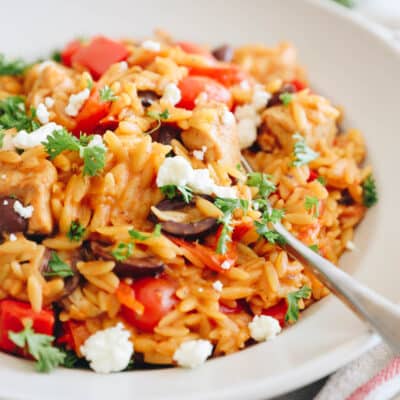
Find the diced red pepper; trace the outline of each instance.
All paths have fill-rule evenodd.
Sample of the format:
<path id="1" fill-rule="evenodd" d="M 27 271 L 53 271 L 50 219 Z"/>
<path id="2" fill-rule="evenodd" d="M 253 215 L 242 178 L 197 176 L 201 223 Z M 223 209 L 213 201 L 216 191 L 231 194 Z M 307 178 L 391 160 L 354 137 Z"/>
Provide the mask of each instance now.
<path id="1" fill-rule="evenodd" d="M 306 181 L 311 182 L 317 179 L 319 175 L 318 174 L 316 171 L 312 170 L 310 170 L 310 174 L 308 180 Z"/>
<path id="2" fill-rule="evenodd" d="M 282 328 L 285 324 L 285 318 L 287 311 L 288 307 L 287 303 L 285 299 L 283 299 L 275 305 L 269 308 L 262 311 L 262 314 L 270 316 L 278 320 Z"/>
<path id="3" fill-rule="evenodd" d="M 246 233 L 253 229 L 254 225 L 254 223 L 249 221 L 245 221 L 247 222 L 243 222 L 237 225 L 235 225 L 232 235 L 232 239 L 235 241 L 240 241 Z"/>
<path id="4" fill-rule="evenodd" d="M 98 125 L 108 114 L 110 110 L 111 106 L 111 102 L 105 102 L 100 99 L 99 89 L 95 88 L 92 91 L 90 96 L 81 109 L 76 119 L 76 125 L 74 129 L 73 128 L 73 132 L 77 137 L 81 132 L 89 134 L 93 133 Z"/>
<path id="5" fill-rule="evenodd" d="M 66 348 L 74 351 L 80 356 L 80 348 L 85 342 L 91 334 L 88 329 L 84 322 L 70 320 L 63 323 L 63 330 L 64 334 L 57 339 L 57 344 L 65 344 Z"/>
<path id="6" fill-rule="evenodd" d="M 14 300 L 6 299 L 1 301 L 0 302 L 0 349 L 9 352 L 16 352 L 21 355 L 21 351 L 9 338 L 9 332 L 21 332 L 24 328 L 24 321 L 28 320 L 32 320 L 32 327 L 35 332 L 52 336 L 53 334 L 55 319 L 53 311 L 44 309 L 39 312 L 33 311 L 29 303 Z"/>
<path id="7" fill-rule="evenodd" d="M 243 311 L 244 309 L 242 305 L 238 302 L 236 302 L 236 307 L 229 307 L 223 304 L 220 304 L 219 307 L 220 312 L 224 313 L 225 314 L 237 314 Z"/>
<path id="8" fill-rule="evenodd" d="M 96 79 L 100 78 L 112 64 L 125 60 L 129 55 L 127 48 L 121 43 L 102 36 L 99 36 L 92 39 L 88 45 L 82 46 L 72 55 L 71 59 L 72 65 L 78 64 L 88 69 L 95 80 Z"/>
<path id="9" fill-rule="evenodd" d="M 247 74 L 237 66 L 228 64 L 225 65 L 221 63 L 215 65 L 199 66 L 194 66 L 189 68 L 189 74 L 199 76 L 205 76 L 213 79 L 219 82 L 223 85 L 227 87 L 237 84 L 249 78 Z"/>
<path id="10" fill-rule="evenodd" d="M 181 107 L 191 110 L 195 107 L 195 100 L 201 93 L 205 93 L 208 100 L 213 100 L 221 103 L 225 103 L 230 109 L 232 105 L 232 97 L 230 91 L 218 82 L 216 80 L 203 76 L 187 76 L 180 81 L 178 85 L 181 93 L 181 100 L 176 106 Z"/>
<path id="11" fill-rule="evenodd" d="M 299 80 L 295 79 L 290 82 L 295 88 L 296 92 L 300 91 L 306 88 L 308 86 L 303 82 Z"/>
<path id="12" fill-rule="evenodd" d="M 74 40 L 70 42 L 66 46 L 61 53 L 61 59 L 64 65 L 71 67 L 72 63 L 72 58 L 75 53 L 82 47 L 82 42 L 79 40 Z"/>

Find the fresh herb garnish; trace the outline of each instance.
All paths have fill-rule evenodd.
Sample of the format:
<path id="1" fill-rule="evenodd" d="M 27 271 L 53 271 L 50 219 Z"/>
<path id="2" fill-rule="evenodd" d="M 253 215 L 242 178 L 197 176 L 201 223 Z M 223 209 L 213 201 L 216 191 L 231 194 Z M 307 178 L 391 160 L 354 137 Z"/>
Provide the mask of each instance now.
<path id="1" fill-rule="evenodd" d="M 53 51 L 50 58 L 54 61 L 60 63 L 61 63 L 62 59 L 61 56 L 61 52 L 58 50 L 54 50 L 56 51 Z"/>
<path id="2" fill-rule="evenodd" d="M 236 168 L 238 171 L 242 171 L 242 167 L 241 163 L 237 163 L 236 166 Z"/>
<path id="3" fill-rule="evenodd" d="M 288 308 L 285 317 L 285 322 L 296 322 L 299 317 L 299 305 L 298 303 L 300 299 L 306 299 L 310 297 L 311 293 L 311 288 L 307 286 L 303 286 L 303 287 L 296 291 L 288 294 L 287 297 Z"/>
<path id="4" fill-rule="evenodd" d="M 99 171 L 103 170 L 105 163 L 105 156 L 106 152 L 105 148 L 98 146 L 88 146 L 83 148 L 82 157 L 84 162 L 83 175 L 87 175 L 92 177 L 97 175 Z"/>
<path id="5" fill-rule="evenodd" d="M 35 116 L 35 109 L 31 107 L 30 115 L 27 114 L 25 104 L 24 98 L 20 96 L 10 96 L 0 101 L 0 129 L 9 129 L 14 128 L 18 131 L 24 130 L 30 132 L 39 128 L 39 123 L 34 120 Z"/>
<path id="6" fill-rule="evenodd" d="M 69 265 L 62 260 L 58 255 L 56 252 L 52 251 L 51 254 L 50 259 L 48 263 L 48 270 L 43 273 L 44 277 L 55 277 L 55 276 L 63 278 L 69 277 L 74 275 L 74 273 Z"/>
<path id="7" fill-rule="evenodd" d="M 62 128 L 63 129 L 53 131 L 53 133 L 47 137 L 47 141 L 43 143 L 44 147 L 50 158 L 52 160 L 65 150 L 79 151 L 80 147 L 79 140 L 74 136 L 69 133 L 66 129 Z"/>
<path id="8" fill-rule="evenodd" d="M 266 198 L 276 190 L 275 184 L 270 180 L 272 178 L 268 175 L 263 173 L 257 172 L 253 172 L 248 175 L 246 184 L 249 186 L 258 188 L 258 196 L 262 198 Z"/>
<path id="9" fill-rule="evenodd" d="M 0 131 L 0 150 L 3 146 L 4 142 L 5 132 L 1 130 Z"/>
<path id="10" fill-rule="evenodd" d="M 326 186 L 326 182 L 327 183 L 325 178 L 321 176 L 318 176 L 316 179 L 321 185 Z"/>
<path id="11" fill-rule="evenodd" d="M 52 343 L 55 338 L 48 335 L 35 333 L 32 328 L 32 320 L 27 320 L 24 325 L 24 329 L 19 332 L 14 332 L 10 331 L 8 335 L 10 340 L 19 347 L 23 349 L 27 349 L 30 355 L 37 361 L 36 366 L 37 371 L 42 372 L 49 372 L 59 365 L 63 363 L 65 359 L 65 353 L 57 348 L 52 346 Z"/>
<path id="12" fill-rule="evenodd" d="M 354 0 L 333 0 L 340 4 L 348 8 L 353 8 L 355 4 Z"/>
<path id="13" fill-rule="evenodd" d="M 293 98 L 293 94 L 288 92 L 284 92 L 279 95 L 279 98 L 283 105 L 287 106 L 291 102 Z"/>
<path id="14" fill-rule="evenodd" d="M 5 75 L 18 76 L 22 75 L 29 66 L 30 65 L 24 62 L 24 61 L 20 59 L 16 59 L 11 61 L 7 61 L 4 55 L 0 53 L 0 75 L 4 76 Z"/>
<path id="15" fill-rule="evenodd" d="M 319 246 L 316 244 L 312 244 L 314 245 L 309 245 L 309 248 L 316 253 L 319 254 Z"/>
<path id="16" fill-rule="evenodd" d="M 160 113 L 152 112 L 150 111 L 146 114 L 150 117 L 153 118 L 157 122 L 156 126 L 149 131 L 145 132 L 148 134 L 150 134 L 154 132 L 160 128 L 162 119 L 163 120 L 167 120 L 169 117 L 169 111 L 170 110 L 166 109 Z"/>
<path id="17" fill-rule="evenodd" d="M 66 234 L 70 241 L 80 242 L 83 238 L 85 234 L 86 230 L 80 223 L 79 221 L 73 221 L 71 224 L 67 234 Z"/>
<path id="18" fill-rule="evenodd" d="M 99 92 L 100 100 L 103 102 L 113 102 L 117 100 L 118 96 L 115 95 L 111 88 L 107 85 L 106 85 L 99 90 Z"/>
<path id="19" fill-rule="evenodd" d="M 313 216 L 317 218 L 319 215 L 319 202 L 318 198 L 311 196 L 306 196 L 304 203 L 304 206 L 307 211 L 309 211 L 313 210 Z"/>
<path id="20" fill-rule="evenodd" d="M 160 224 L 156 224 L 152 233 L 148 234 L 143 234 L 137 230 L 131 229 L 128 232 L 131 238 L 137 240 L 142 241 L 146 240 L 150 238 L 155 238 L 160 236 L 161 234 L 161 226 Z"/>
<path id="21" fill-rule="evenodd" d="M 378 200 L 378 195 L 376 185 L 376 183 L 372 175 L 369 175 L 364 181 L 362 184 L 363 194 L 363 204 L 367 207 L 369 208 L 376 204 Z"/>
<path id="22" fill-rule="evenodd" d="M 119 261 L 123 261 L 127 259 L 132 256 L 134 249 L 134 244 L 132 243 L 119 243 L 117 246 L 111 253 L 116 260 Z"/>
<path id="23" fill-rule="evenodd" d="M 93 86 L 93 81 L 91 77 L 88 77 L 87 80 L 87 88 L 90 90 L 92 90 Z"/>
<path id="24" fill-rule="evenodd" d="M 293 156 L 294 160 L 292 161 L 292 165 L 298 167 L 307 164 L 312 161 L 319 157 L 319 153 L 316 152 L 309 147 L 306 142 L 304 137 L 299 134 L 300 133 L 296 133 L 292 136 L 296 141 L 294 144 L 293 152 Z"/>
<path id="25" fill-rule="evenodd" d="M 262 219 L 261 221 L 254 221 L 254 225 L 258 234 L 266 239 L 269 243 L 273 244 L 277 244 L 281 246 L 283 246 L 286 242 L 286 241 L 282 235 L 275 230 L 273 229 L 269 229 L 267 221 L 266 221 Z"/>
<path id="26" fill-rule="evenodd" d="M 83 360 L 78 357 L 74 351 L 70 350 L 65 350 L 65 356 L 64 360 L 62 364 L 65 368 L 74 368 L 78 365 L 77 364 L 82 362 Z"/>
<path id="27" fill-rule="evenodd" d="M 191 201 L 193 197 L 193 193 L 191 189 L 187 186 L 165 185 L 160 187 L 161 192 L 169 199 L 174 199 L 174 198 L 179 196 L 180 195 L 183 199 L 185 203 L 189 204 Z"/>

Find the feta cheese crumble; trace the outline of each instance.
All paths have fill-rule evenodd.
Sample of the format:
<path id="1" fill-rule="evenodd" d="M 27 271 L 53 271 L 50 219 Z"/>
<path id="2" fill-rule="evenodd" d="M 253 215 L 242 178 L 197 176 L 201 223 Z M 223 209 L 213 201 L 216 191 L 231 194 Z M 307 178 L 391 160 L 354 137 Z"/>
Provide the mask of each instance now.
<path id="1" fill-rule="evenodd" d="M 28 149 L 37 146 L 46 141 L 47 137 L 53 133 L 53 131 L 58 130 L 63 128 L 54 122 L 50 122 L 33 131 L 29 133 L 24 130 L 19 131 L 12 139 L 12 143 L 16 148 L 21 149 Z"/>
<path id="2" fill-rule="evenodd" d="M 165 88 L 164 91 L 163 95 L 161 99 L 162 100 L 174 106 L 180 102 L 181 98 L 181 92 L 180 90 L 175 83 L 168 83 Z"/>
<path id="3" fill-rule="evenodd" d="M 232 126 L 235 122 L 235 118 L 233 114 L 233 113 L 226 109 L 224 109 L 222 117 L 222 123 L 227 126 Z"/>
<path id="4" fill-rule="evenodd" d="M 215 281 L 212 285 L 214 289 L 218 292 L 221 292 L 223 288 L 223 285 L 221 281 L 220 280 L 216 280 L 218 281 Z"/>
<path id="5" fill-rule="evenodd" d="M 26 219 L 31 218 L 34 210 L 33 206 L 31 205 L 24 207 L 22 203 L 18 200 L 16 202 L 15 200 L 13 207 L 14 211 L 22 217 Z"/>
<path id="6" fill-rule="evenodd" d="M 73 94 L 69 97 L 69 101 L 67 106 L 65 107 L 65 111 L 67 115 L 74 117 L 78 115 L 79 112 L 83 105 L 89 97 L 90 95 L 90 91 L 87 87 L 85 89 L 75 94 Z"/>
<path id="7" fill-rule="evenodd" d="M 3 203 L 3 205 L 8 205 L 8 201 L 6 200 L 4 200 Z"/>
<path id="8" fill-rule="evenodd" d="M 37 118 L 42 125 L 43 125 L 49 122 L 49 113 L 45 104 L 41 103 L 39 103 L 38 107 L 37 105 L 36 114 Z"/>
<path id="9" fill-rule="evenodd" d="M 128 63 L 126 61 L 122 61 L 119 63 L 120 69 L 123 73 L 124 72 L 128 70 Z"/>
<path id="10" fill-rule="evenodd" d="M 9 235 L 9 240 L 12 241 L 16 241 L 17 239 L 16 235 L 12 233 Z"/>
<path id="11" fill-rule="evenodd" d="M 98 373 L 108 373 L 121 371 L 126 368 L 134 352 L 134 347 L 130 339 L 130 332 L 124 328 L 123 323 L 118 323 L 116 326 L 99 331 L 94 334 L 87 339 L 84 344 L 80 347 L 80 351 L 89 362 L 92 369 Z"/>
<path id="12" fill-rule="evenodd" d="M 144 40 L 146 41 L 142 42 L 141 47 L 149 51 L 155 52 L 159 52 L 161 48 L 161 47 L 160 43 L 152 40 Z"/>
<path id="13" fill-rule="evenodd" d="M 44 99 L 44 103 L 48 109 L 53 107 L 55 101 L 54 100 L 52 97 L 47 97 Z"/>
<path id="14" fill-rule="evenodd" d="M 231 266 L 230 262 L 226 260 L 225 261 L 221 263 L 220 267 L 225 270 L 229 270 Z"/>
<path id="15" fill-rule="evenodd" d="M 198 340 L 190 340 L 182 343 L 173 355 L 173 359 L 179 366 L 187 368 L 194 368 L 199 366 L 205 362 L 208 357 L 212 354 L 213 347 L 210 341 L 206 340 L 200 339 Z"/>
<path id="16" fill-rule="evenodd" d="M 204 159 L 205 152 L 207 151 L 207 146 L 203 145 L 201 148 L 201 150 L 194 150 L 193 152 L 193 156 L 197 159 L 201 161 L 205 160 Z"/>
<path id="17" fill-rule="evenodd" d="M 278 335 L 281 331 L 281 327 L 278 320 L 270 316 L 262 315 L 256 315 L 253 319 L 248 325 L 250 332 L 252 338 L 257 341 L 264 341 L 272 339 Z"/>
<path id="18" fill-rule="evenodd" d="M 188 160 L 181 156 L 176 156 L 174 157 L 167 157 L 159 169 L 156 182 L 158 187 L 161 187 L 167 185 L 184 186 L 186 185 L 196 193 L 207 194 L 215 194 L 220 197 L 231 198 L 237 198 L 237 193 L 235 188 L 216 185 L 211 177 L 208 169 L 193 169 Z"/>
<path id="19" fill-rule="evenodd" d="M 355 242 L 353 242 L 349 240 L 349 242 L 348 240 L 345 246 L 346 249 L 350 251 L 354 251 L 356 248 L 356 247 L 354 243 Z"/>

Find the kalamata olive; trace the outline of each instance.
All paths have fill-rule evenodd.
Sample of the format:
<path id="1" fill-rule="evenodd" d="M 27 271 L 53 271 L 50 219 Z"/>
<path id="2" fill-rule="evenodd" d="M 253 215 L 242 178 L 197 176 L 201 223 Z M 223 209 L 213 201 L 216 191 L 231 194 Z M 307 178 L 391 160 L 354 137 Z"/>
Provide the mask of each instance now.
<path id="1" fill-rule="evenodd" d="M 179 128 L 169 125 L 163 125 L 158 128 L 158 129 L 151 133 L 152 140 L 158 142 L 162 144 L 169 145 L 173 139 L 175 139 L 179 138 L 181 131 Z"/>
<path id="2" fill-rule="evenodd" d="M 141 100 L 142 105 L 146 108 L 152 105 L 154 103 L 153 102 L 157 101 L 160 97 L 158 94 L 150 90 L 141 90 L 143 91 L 138 91 L 138 95 Z"/>
<path id="3" fill-rule="evenodd" d="M 223 45 L 213 50 L 212 53 L 215 58 L 220 61 L 227 62 L 231 62 L 232 60 L 234 51 L 232 47 L 228 45 Z"/>
<path id="4" fill-rule="evenodd" d="M 292 84 L 288 83 L 283 85 L 281 89 L 273 94 L 269 100 L 266 107 L 270 107 L 282 104 L 282 99 L 281 101 L 280 96 L 284 93 L 294 93 L 296 92 L 296 88 Z"/>
<path id="5" fill-rule="evenodd" d="M 90 249 L 95 258 L 99 258 L 105 260 L 115 261 L 116 263 L 113 271 L 120 277 L 124 277 L 139 278 L 147 276 L 154 276 L 164 271 L 164 264 L 161 260 L 154 256 L 140 257 L 131 257 L 123 261 L 118 261 L 107 251 L 106 246 L 99 242 L 91 241 L 90 244 Z"/>
<path id="6" fill-rule="evenodd" d="M 180 222 L 169 220 L 161 220 L 152 209 L 149 216 L 149 219 L 155 222 L 159 222 L 163 231 L 175 236 L 189 238 L 187 239 L 198 238 L 208 234 L 217 227 L 217 218 L 208 217 L 197 221 L 189 222 Z M 186 204 L 183 200 L 175 199 L 172 200 L 166 199 L 156 205 L 155 208 L 163 212 L 184 210 L 184 208 L 195 207 L 194 203 Z"/>
<path id="7" fill-rule="evenodd" d="M 15 211 L 14 206 L 18 199 L 11 197 L 0 197 L 0 232 L 14 233 L 19 232 L 26 232 L 28 227 L 28 219 L 24 218 Z"/>
<path id="8" fill-rule="evenodd" d="M 341 196 L 339 200 L 338 201 L 339 204 L 349 206 L 354 204 L 355 202 L 353 198 L 351 196 L 348 190 L 349 189 L 345 189 L 341 191 Z"/>

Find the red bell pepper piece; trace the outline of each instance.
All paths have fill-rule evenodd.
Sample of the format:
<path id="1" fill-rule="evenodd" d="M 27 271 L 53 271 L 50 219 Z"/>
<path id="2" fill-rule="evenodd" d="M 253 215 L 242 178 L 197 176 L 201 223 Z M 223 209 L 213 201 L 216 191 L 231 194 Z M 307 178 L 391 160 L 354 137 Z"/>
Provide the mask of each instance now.
<path id="1" fill-rule="evenodd" d="M 205 76 L 213 79 L 217 81 L 223 85 L 227 87 L 237 84 L 249 78 L 247 74 L 237 66 L 229 64 L 224 64 L 220 63 L 215 65 L 197 66 L 189 67 L 189 75 Z"/>
<path id="2" fill-rule="evenodd" d="M 249 221 L 245 221 L 247 222 L 243 222 L 237 225 L 235 225 L 232 235 L 232 239 L 235 241 L 240 241 L 246 233 L 253 229 L 254 225 L 254 223 Z"/>
<path id="3" fill-rule="evenodd" d="M 92 39 L 88 45 L 82 46 L 72 55 L 71 59 L 72 65 L 77 64 L 82 66 L 88 69 L 92 75 L 94 79 L 100 78 L 109 67 L 113 64 L 126 59 L 129 53 L 126 47 L 121 43 L 102 36 L 99 36 Z"/>
<path id="4" fill-rule="evenodd" d="M 75 351 L 76 353 L 80 355 L 80 348 L 91 334 L 86 326 L 84 322 L 70 320 L 63 323 L 63 335 L 58 338 L 57 341 L 58 344 L 64 344 L 67 349 Z"/>
<path id="5" fill-rule="evenodd" d="M 318 174 L 316 171 L 312 170 L 310 170 L 310 174 L 308 179 L 307 182 L 311 182 L 317 179 L 319 175 Z"/>
<path id="6" fill-rule="evenodd" d="M 288 307 L 287 303 L 285 299 L 280 300 L 277 304 L 262 311 L 262 314 L 270 316 L 278 320 L 282 328 L 285 324 L 285 318 L 287 311 Z"/>
<path id="7" fill-rule="evenodd" d="M 68 43 L 61 53 L 61 59 L 64 65 L 71 67 L 72 63 L 72 57 L 83 45 L 81 41 L 77 39 Z"/>
<path id="8" fill-rule="evenodd" d="M 178 85 L 181 92 L 181 101 L 177 105 L 177 107 L 182 107 L 191 110 L 195 107 L 195 101 L 200 93 L 206 93 L 208 101 L 209 100 L 225 103 L 230 109 L 232 105 L 232 97 L 230 91 L 218 82 L 216 80 L 203 76 L 187 76 L 180 81 Z"/>
<path id="9" fill-rule="evenodd" d="M 294 87 L 296 91 L 297 92 L 302 90 L 306 88 L 308 86 L 303 82 L 299 80 L 295 79 L 290 82 Z"/>
<path id="10" fill-rule="evenodd" d="M 7 352 L 16 352 L 21 355 L 21 351 L 9 338 L 9 332 L 21 332 L 24 328 L 24 320 L 32 320 L 32 327 L 35 332 L 52 336 L 54 327 L 55 319 L 53 311 L 44 309 L 38 312 L 33 311 L 29 303 L 8 299 L 4 300 L 0 301 L 0 349 L 1 349 Z"/>

